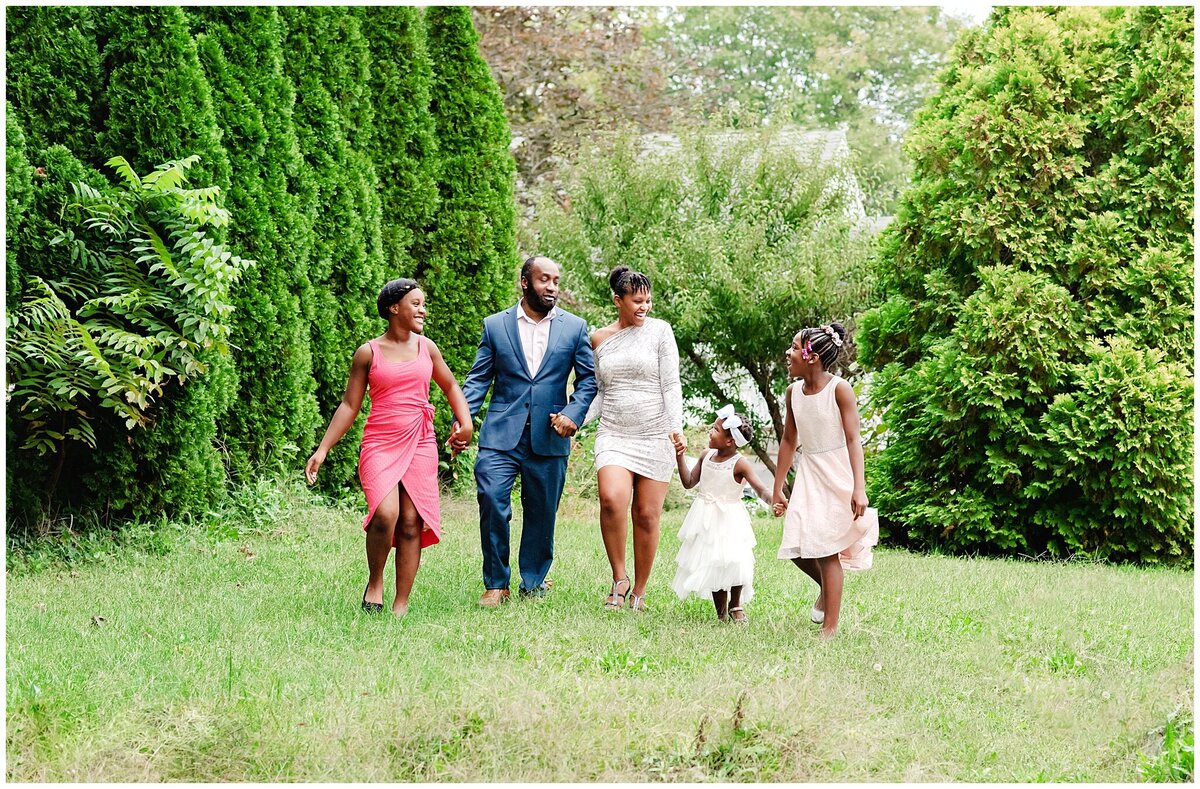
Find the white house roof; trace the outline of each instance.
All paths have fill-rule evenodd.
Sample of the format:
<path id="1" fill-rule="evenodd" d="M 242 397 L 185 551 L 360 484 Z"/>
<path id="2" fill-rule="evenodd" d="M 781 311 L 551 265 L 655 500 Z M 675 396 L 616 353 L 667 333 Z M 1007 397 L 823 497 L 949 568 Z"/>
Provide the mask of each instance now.
<path id="1" fill-rule="evenodd" d="M 821 164 L 836 164 L 848 161 L 850 153 L 844 129 L 825 130 L 781 129 L 768 132 L 757 130 L 729 130 L 708 132 L 704 135 L 706 140 L 718 148 L 725 148 L 765 135 L 770 142 L 770 147 L 798 151 L 811 152 L 815 154 L 816 161 Z M 641 136 L 643 153 L 674 152 L 680 150 L 681 144 L 677 136 L 664 133 L 649 133 Z"/>

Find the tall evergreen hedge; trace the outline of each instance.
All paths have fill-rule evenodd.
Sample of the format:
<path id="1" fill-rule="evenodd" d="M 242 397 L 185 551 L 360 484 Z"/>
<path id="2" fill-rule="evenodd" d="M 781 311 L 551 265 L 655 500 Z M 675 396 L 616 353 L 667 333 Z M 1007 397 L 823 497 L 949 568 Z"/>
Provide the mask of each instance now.
<path id="1" fill-rule="evenodd" d="M 296 106 L 294 117 L 300 150 L 313 196 L 315 244 L 309 265 L 310 288 L 301 309 L 309 325 L 317 399 L 321 420 L 328 420 L 341 400 L 355 348 L 380 332 L 374 299 L 387 277 L 381 259 L 378 198 L 374 194 L 373 168 L 365 169 L 365 152 L 357 147 L 370 132 L 370 115 L 364 88 L 349 83 L 364 78 L 363 41 L 352 9 L 332 7 L 280 9 L 285 27 L 285 70 L 296 88 Z M 322 483 L 329 490 L 356 485 L 357 450 L 364 420 L 362 416 L 330 454 L 323 469 Z"/>
<path id="2" fill-rule="evenodd" d="M 218 186 L 232 220 L 219 235 L 233 253 L 258 261 L 232 292 L 234 357 L 213 359 L 209 374 L 164 389 L 148 427 L 131 432 L 118 419 L 94 418 L 96 450 L 74 444 L 56 459 L 21 452 L 22 437 L 9 420 L 9 517 L 43 518 L 45 478 L 61 473 L 55 506 L 116 516 L 193 512 L 214 503 L 231 472 L 241 478 L 308 452 L 340 399 L 354 347 L 383 330 L 373 307 L 379 286 L 396 275 L 421 277 L 432 301 L 431 333 L 460 377 L 470 364 L 483 316 L 510 300 L 516 264 L 509 137 L 498 90 L 478 52 L 468 9 L 430 9 L 428 20 L 414 8 L 191 8 L 145 7 L 14 7 L 7 13 L 9 101 L 8 278 L 10 307 L 23 295 L 28 274 L 54 281 L 91 263 L 50 242 L 69 228 L 63 213 L 77 181 L 106 190 L 110 180 L 97 169 L 119 154 L 142 174 L 163 162 L 198 154 L 191 182 Z M 330 490 L 354 486 L 359 427 L 352 430 L 327 461 L 324 482 Z M 437 158 L 440 140 L 448 158 Z"/>
<path id="3" fill-rule="evenodd" d="M 25 136 L 11 103 L 7 103 L 6 116 L 6 210 L 5 214 L 6 244 L 5 257 L 7 285 L 6 290 L 7 307 L 10 311 L 19 293 L 19 279 L 20 263 L 14 247 L 17 232 L 30 207 L 33 189 L 32 179 L 34 171 L 27 158 Z"/>
<path id="4" fill-rule="evenodd" d="M 429 111 L 432 64 L 426 48 L 424 20 L 420 8 L 399 6 L 373 6 L 365 8 L 364 31 L 372 54 L 369 92 L 375 105 L 374 137 L 370 153 L 378 177 L 383 252 L 389 277 L 411 276 L 417 267 L 412 252 L 417 236 L 432 219 L 438 204 L 436 146 L 434 120 Z"/>
<path id="5" fill-rule="evenodd" d="M 435 121 L 439 160 L 438 182 L 439 207 L 419 244 L 417 277 L 428 294 L 429 312 L 426 332 L 439 344 L 450 368 L 461 379 L 471 366 L 484 317 L 514 299 L 518 262 L 516 251 L 514 189 L 515 165 L 508 149 L 511 139 L 499 89 L 479 51 L 469 7 L 431 7 L 425 11 L 428 48 L 433 64 L 430 109 Z"/>
<path id="6" fill-rule="evenodd" d="M 243 255 L 261 262 L 246 273 L 233 294 L 236 311 L 232 339 L 238 383 L 237 402 L 218 422 L 232 472 L 244 478 L 267 465 L 296 461 L 299 448 L 307 448 L 320 421 L 315 398 L 309 330 L 301 312 L 301 295 L 308 291 L 308 260 L 314 244 L 310 207 L 301 203 L 309 196 L 297 186 L 303 164 L 293 121 L 295 90 L 283 70 L 282 26 L 276 9 L 267 7 L 197 7 L 190 11 L 199 57 L 212 90 L 224 147 L 233 163 L 231 186 L 225 202 L 234 217 L 228 242 Z"/>
<path id="7" fill-rule="evenodd" d="M 14 186 L 28 187 L 8 213 L 6 229 L 6 306 L 11 314 L 23 298 L 29 277 L 36 276 L 53 281 L 75 270 L 86 269 L 86 261 L 72 260 L 66 249 L 49 243 L 67 228 L 63 209 L 74 198 L 70 183 L 83 182 L 100 189 L 108 180 L 89 164 L 103 157 L 96 149 L 96 132 L 102 117 L 103 91 L 94 7 L 9 7 L 6 14 L 8 95 L 11 101 L 8 117 L 8 193 L 12 201 Z M 24 422 L 12 411 L 6 413 L 7 521 L 18 529 L 46 515 L 48 481 L 61 465 L 58 500 L 51 502 L 56 506 L 94 505 L 97 493 L 78 482 L 96 466 L 95 453 L 66 443 L 57 458 L 19 450 L 26 438 Z"/>
<path id="8" fill-rule="evenodd" d="M 1193 543 L 1192 414 L 1193 12 L 1190 8 L 998 8 L 988 26 L 965 34 L 935 96 L 919 118 L 908 143 L 916 165 L 914 183 L 884 241 L 880 276 L 889 298 L 862 318 L 858 339 L 862 359 L 879 369 L 872 390 L 890 431 L 890 443 L 868 470 L 869 495 L 889 521 L 892 540 L 959 551 L 1088 556 L 1153 563 L 1190 560 Z"/>
<path id="9" fill-rule="evenodd" d="M 137 172 L 147 172 L 163 162 L 198 154 L 200 162 L 188 175 L 194 182 L 216 186 L 228 193 L 231 165 L 221 144 L 209 86 L 201 68 L 186 17 L 179 7 L 145 7 L 107 8 L 97 22 L 103 40 L 102 59 L 106 80 L 103 102 L 108 113 L 98 137 L 98 148 L 110 156 L 123 155 Z M 103 492 L 109 509 L 137 514 L 198 509 L 213 503 L 225 489 L 226 473 L 217 445 L 217 420 L 233 403 L 235 379 L 230 358 L 212 354 L 210 373 L 163 397 L 155 424 L 126 442 L 124 425 L 112 425 L 98 453 L 97 470 L 84 480 L 90 489 Z"/>
<path id="10" fill-rule="evenodd" d="M 102 62 L 106 78 L 103 101 L 107 115 L 96 142 L 105 157 L 123 155 L 137 173 L 149 171 L 162 162 L 194 155 L 200 156 L 200 162 L 189 174 L 189 178 L 228 190 L 231 164 L 220 142 L 221 134 L 215 118 L 210 87 L 199 64 L 195 45 L 184 13 L 179 7 L 140 6 L 107 8 L 100 17 L 99 32 L 104 38 Z"/>
<path id="11" fill-rule="evenodd" d="M 6 242 L 5 255 L 6 277 L 6 313 L 11 315 L 20 297 L 20 258 L 15 249 L 16 233 L 30 210 L 33 192 L 33 168 L 29 163 L 25 150 L 26 140 L 17 115 L 14 111 L 11 103 L 7 103 L 6 112 Z M 10 497 L 29 488 L 27 484 L 14 485 L 14 481 L 21 478 L 14 475 L 16 458 L 9 452 L 6 467 L 6 488 Z M 6 408 L 6 440 L 9 447 L 17 445 L 18 437 L 14 427 L 14 415 Z M 21 484 L 28 481 L 21 479 Z"/>
<path id="12" fill-rule="evenodd" d="M 50 277 L 63 268 L 57 253 L 47 254 L 48 241 L 61 229 L 59 217 L 68 194 L 69 180 L 84 180 L 96 186 L 106 181 L 96 170 L 83 177 L 78 168 L 84 163 L 99 167 L 107 157 L 96 148 L 96 134 L 103 117 L 103 81 L 94 7 L 15 6 L 6 11 L 6 72 L 10 113 L 9 128 L 18 127 L 23 137 L 21 153 L 38 172 L 32 179 L 24 213 L 8 220 L 8 244 L 7 297 L 10 306 L 18 300 L 23 286 L 22 270 Z M 55 146 L 61 146 L 51 154 L 47 151 Z M 22 217 L 28 224 L 20 228 Z"/>
<path id="13" fill-rule="evenodd" d="M 97 38 L 96 15 L 105 13 L 90 6 L 14 6 L 6 9 L 6 65 L 8 96 L 22 123 L 30 150 L 43 150 L 53 145 L 63 145 L 76 156 L 94 166 L 100 166 L 109 157 L 97 148 L 96 137 L 104 122 L 103 91 L 104 77 Z"/>

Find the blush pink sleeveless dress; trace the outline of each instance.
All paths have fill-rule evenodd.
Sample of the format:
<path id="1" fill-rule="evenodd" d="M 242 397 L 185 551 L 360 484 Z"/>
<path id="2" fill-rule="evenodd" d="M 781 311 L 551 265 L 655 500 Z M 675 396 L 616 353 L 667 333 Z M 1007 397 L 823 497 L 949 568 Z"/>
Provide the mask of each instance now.
<path id="1" fill-rule="evenodd" d="M 368 391 L 371 407 L 363 433 L 359 466 L 359 478 L 367 499 L 368 511 L 363 523 L 365 531 L 382 500 L 401 483 L 426 525 L 421 536 L 421 548 L 427 547 L 440 541 L 440 504 L 437 476 L 437 451 L 433 423 L 434 409 L 428 398 L 433 366 L 425 337 L 419 337 L 417 358 L 406 362 L 391 362 L 385 359 L 375 339 L 370 341 L 373 356 L 368 376 Z"/>
<path id="2" fill-rule="evenodd" d="M 797 431 L 798 451 L 794 460 L 795 478 L 784 522 L 779 559 L 820 558 L 837 554 L 844 570 L 870 569 L 872 565 L 872 547 L 878 543 L 878 512 L 869 507 L 863 516 L 855 519 L 850 505 L 854 486 L 854 477 L 835 391 L 842 378 L 832 377 L 818 393 L 806 394 L 803 379 L 792 386 L 791 405 Z"/>

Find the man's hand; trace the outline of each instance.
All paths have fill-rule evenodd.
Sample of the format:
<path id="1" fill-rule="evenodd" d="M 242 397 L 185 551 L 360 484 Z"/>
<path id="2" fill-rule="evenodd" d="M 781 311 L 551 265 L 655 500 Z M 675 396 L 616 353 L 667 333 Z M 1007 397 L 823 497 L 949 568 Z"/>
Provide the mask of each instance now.
<path id="1" fill-rule="evenodd" d="M 451 456 L 452 458 L 460 452 L 464 451 L 470 444 L 473 434 L 473 430 L 472 426 L 455 422 L 447 442 L 451 449 Z"/>
<path id="2" fill-rule="evenodd" d="M 568 438 L 574 435 L 577 431 L 578 427 L 572 420 L 560 413 L 555 413 L 550 415 L 551 426 L 560 437 Z"/>

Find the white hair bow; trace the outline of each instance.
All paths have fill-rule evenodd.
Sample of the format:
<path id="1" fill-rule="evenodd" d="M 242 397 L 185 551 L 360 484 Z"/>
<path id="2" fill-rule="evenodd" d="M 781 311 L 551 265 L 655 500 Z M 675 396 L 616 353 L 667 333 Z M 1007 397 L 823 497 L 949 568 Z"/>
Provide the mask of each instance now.
<path id="1" fill-rule="evenodd" d="M 736 415 L 733 404 L 729 404 L 716 411 L 717 418 L 722 421 L 722 427 L 730 432 L 734 440 L 735 444 L 739 448 L 745 446 L 748 442 L 741 431 L 736 429 L 744 424 L 742 419 Z"/>

